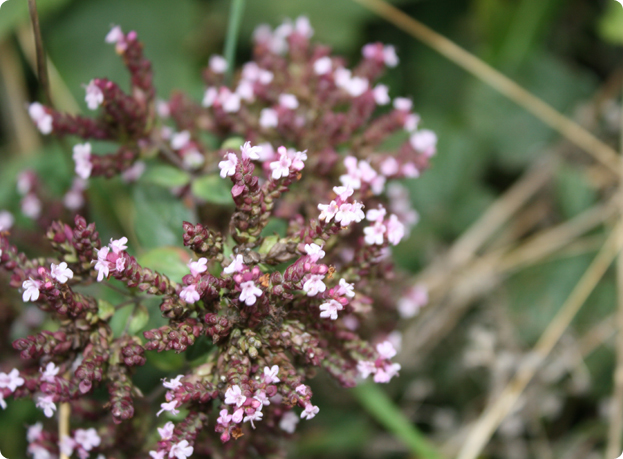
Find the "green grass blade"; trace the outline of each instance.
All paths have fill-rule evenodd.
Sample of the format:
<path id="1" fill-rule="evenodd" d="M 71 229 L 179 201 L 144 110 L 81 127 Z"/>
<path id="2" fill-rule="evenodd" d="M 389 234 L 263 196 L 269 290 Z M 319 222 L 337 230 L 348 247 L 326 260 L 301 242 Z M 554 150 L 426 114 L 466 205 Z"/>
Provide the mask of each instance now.
<path id="1" fill-rule="evenodd" d="M 239 32 L 245 4 L 245 0 L 232 0 L 224 50 L 224 56 L 228 65 L 226 73 L 226 82 L 230 84 L 235 64 L 235 54 Z"/>

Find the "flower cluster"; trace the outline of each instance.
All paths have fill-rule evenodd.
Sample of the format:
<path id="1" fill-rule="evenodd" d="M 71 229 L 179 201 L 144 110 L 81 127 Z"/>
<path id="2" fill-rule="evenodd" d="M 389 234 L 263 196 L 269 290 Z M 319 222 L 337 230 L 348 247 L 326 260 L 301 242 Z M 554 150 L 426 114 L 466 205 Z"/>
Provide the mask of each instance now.
<path id="1" fill-rule="evenodd" d="M 27 258 L 10 240 L 11 219 L 0 213 L 0 268 L 11 273 L 9 284 L 59 324 L 55 331 L 41 330 L 12 343 L 25 362 L 22 367 L 0 375 L 0 406 L 8 396 L 31 398 L 47 418 L 53 416 L 63 404 L 69 408 L 72 425 L 92 425 L 58 439 L 57 430 L 37 423 L 28 430 L 29 452 L 37 459 L 65 455 L 116 457 L 186 458 L 226 447 L 230 457 L 248 457 L 249 450 L 265 456 L 278 453 L 281 437 L 293 434 L 300 419 L 312 419 L 320 412 L 307 381 L 319 367 L 347 388 L 372 375 L 376 383 L 388 383 L 401 369 L 392 359 L 397 351 L 389 336 L 401 316 L 408 316 L 425 303 L 425 292 L 399 297 L 406 280 L 393 270 L 389 247 L 398 245 L 418 219 L 397 179 L 418 177 L 436 150 L 436 137 L 431 131 L 418 129 L 419 119 L 407 98 L 390 98 L 388 86 L 375 83 L 385 70 L 399 63 L 394 47 L 375 43 L 364 46 L 361 63 L 350 69 L 326 48 L 309 42 L 314 30 L 304 17 L 276 27 L 261 26 L 256 30 L 254 59 L 242 67 L 231 84 L 225 84 L 226 60 L 213 55 L 203 75 L 207 87 L 201 102 L 176 92 L 166 101 L 156 99 L 150 62 L 145 58 L 136 34 L 114 27 L 104 40 L 122 57 L 132 79 L 128 94 L 108 79 L 94 79 L 86 85 L 85 105 L 98 113 L 95 118 L 65 114 L 37 103 L 30 105 L 30 116 L 43 134 L 70 135 L 83 139 L 72 149 L 77 179 L 63 202 L 72 213 L 82 208 L 86 181 L 99 176 L 136 180 L 145 168 L 165 164 L 183 171 L 190 182 L 211 176 L 230 187 L 231 201 L 228 218 L 208 211 L 210 206 L 191 184 L 170 191 L 198 208 L 199 222 L 178 222 L 187 251 L 184 257 L 188 272 L 179 282 L 138 262 L 125 236 L 102 245 L 96 226 L 75 213 L 73 226 L 54 220 L 45 233 L 58 258 Z M 204 349 L 192 365 L 180 365 L 175 377 L 163 380 L 164 400 L 158 391 L 145 400 L 133 377 L 155 352 L 189 352 Z M 155 316 L 144 304 L 157 298 L 164 325 L 133 335 L 128 326 L 142 309 Z M 114 333 L 110 325 L 118 310 L 129 304 L 134 308 L 122 333 Z M 129 298 L 114 306 L 98 294 L 104 284 Z M 89 139 L 117 143 L 117 152 L 94 154 Z M 166 417 L 156 437 L 142 427 Z M 384 147 L 390 135 L 403 141 L 397 152 Z M 205 142 L 205 131 L 222 142 L 219 148 Z M 23 187 L 27 196 L 38 180 L 31 176 Z M 275 221 L 284 224 L 282 232 L 269 229 Z M 108 391 L 108 403 L 99 403 L 102 395 L 101 387 Z M 215 431 L 222 446 L 213 441 Z"/>

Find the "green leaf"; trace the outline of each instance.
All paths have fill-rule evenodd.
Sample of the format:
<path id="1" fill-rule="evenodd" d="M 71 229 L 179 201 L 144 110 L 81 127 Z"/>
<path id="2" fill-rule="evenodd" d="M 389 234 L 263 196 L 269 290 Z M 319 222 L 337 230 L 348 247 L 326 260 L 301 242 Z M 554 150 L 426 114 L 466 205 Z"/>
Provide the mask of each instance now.
<path id="1" fill-rule="evenodd" d="M 155 185 L 137 185 L 133 188 L 133 199 L 136 207 L 135 230 L 140 244 L 145 248 L 153 248 L 165 245 L 172 246 L 182 246 L 182 221 L 193 221 L 193 215 L 190 210 L 167 190 Z"/>
<path id="2" fill-rule="evenodd" d="M 221 205 L 229 205 L 233 204 L 231 193 L 231 181 L 223 179 L 215 173 L 214 175 L 207 175 L 193 181 L 192 186 L 192 191 L 194 195 L 208 202 Z"/>
<path id="3" fill-rule="evenodd" d="M 556 179 L 556 190 L 561 209 L 566 218 L 572 218 L 588 208 L 597 200 L 597 192 L 586 179 L 586 175 L 575 168 L 562 164 L 557 172 Z"/>
<path id="4" fill-rule="evenodd" d="M 140 255 L 137 259 L 139 264 L 146 267 L 159 272 L 165 275 L 175 282 L 181 282 L 183 277 L 190 272 L 184 260 L 188 259 L 188 255 L 183 249 L 175 247 L 158 247 L 150 250 Z"/>
<path id="5" fill-rule="evenodd" d="M 606 6 L 605 10 L 598 24 L 598 30 L 599 34 L 604 41 L 614 44 L 623 44 L 623 9 L 620 4 L 610 1 Z"/>
<path id="6" fill-rule="evenodd" d="M 19 0 L 12 0 L 3 4 L 0 14 L 0 40 L 4 39 L 7 34 L 18 25 L 29 22 L 29 13 L 27 1 Z M 51 13 L 53 13 L 67 4 L 71 0 L 48 0 L 43 2 L 38 2 L 37 7 L 38 16 L 42 20 Z"/>
<path id="7" fill-rule="evenodd" d="M 139 303 L 134 310 L 132 317 L 130 320 L 128 331 L 132 336 L 137 333 L 145 327 L 149 320 L 149 313 L 145 305 Z"/>
<path id="8" fill-rule="evenodd" d="M 114 315 L 115 311 L 115 307 L 109 302 L 102 299 L 98 299 L 98 317 L 102 320 L 107 320 Z"/>
<path id="9" fill-rule="evenodd" d="M 381 424 L 405 444 L 414 454 L 423 459 L 440 459 L 442 456 L 429 442 L 425 437 L 410 421 L 378 385 L 370 383 L 365 383 L 359 385 L 353 389 L 353 393 L 363 407 Z"/>
<path id="10" fill-rule="evenodd" d="M 185 358 L 183 354 L 177 354 L 172 351 L 159 352 L 161 353 L 153 352 L 147 352 L 147 362 L 159 369 L 165 371 L 170 372 L 182 368 L 185 364 Z"/>
<path id="11" fill-rule="evenodd" d="M 221 146 L 221 149 L 226 150 L 239 150 L 240 148 L 244 143 L 244 139 L 241 137 L 231 137 L 227 139 L 226 139 Z"/>
<path id="12" fill-rule="evenodd" d="M 165 187 L 167 188 L 180 187 L 187 185 L 190 181 L 191 177 L 187 172 L 169 165 L 156 165 L 148 168 L 141 178 L 141 182 L 149 183 Z"/>
<path id="13" fill-rule="evenodd" d="M 206 356 L 213 347 L 214 347 L 210 339 L 205 336 L 200 336 L 192 346 L 190 346 L 184 354 L 187 361 L 193 361 L 202 357 Z"/>

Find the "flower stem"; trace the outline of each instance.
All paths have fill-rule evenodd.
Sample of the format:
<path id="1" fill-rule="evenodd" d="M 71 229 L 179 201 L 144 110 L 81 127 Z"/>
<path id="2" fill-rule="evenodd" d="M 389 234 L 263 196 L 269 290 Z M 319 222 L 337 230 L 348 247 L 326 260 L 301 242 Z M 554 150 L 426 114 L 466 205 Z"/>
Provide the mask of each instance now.
<path id="1" fill-rule="evenodd" d="M 231 83 L 231 81 L 233 74 L 236 47 L 242 18 L 245 5 L 245 0 L 232 0 L 224 49 L 224 56 L 227 62 L 226 79 L 227 84 Z"/>

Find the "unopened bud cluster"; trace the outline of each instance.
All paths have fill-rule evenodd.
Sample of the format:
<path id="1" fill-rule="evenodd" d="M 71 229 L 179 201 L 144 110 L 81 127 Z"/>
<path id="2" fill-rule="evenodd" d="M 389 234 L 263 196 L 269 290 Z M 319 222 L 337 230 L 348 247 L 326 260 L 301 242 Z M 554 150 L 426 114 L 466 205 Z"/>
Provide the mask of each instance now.
<path id="1" fill-rule="evenodd" d="M 98 111 L 95 118 L 66 114 L 34 102 L 29 113 L 42 134 L 80 137 L 72 150 L 77 180 L 62 202 L 74 217 L 72 225 L 54 220 L 45 235 L 58 257 L 30 259 L 11 244 L 12 215 L 0 213 L 0 268 L 10 274 L 9 285 L 20 291 L 24 302 L 33 303 L 58 324 L 53 331 L 42 330 L 12 343 L 23 359 L 19 368 L 0 368 L 0 406 L 5 407 L 7 397 L 30 397 L 48 419 L 56 415 L 60 404 L 69 404 L 72 427 L 81 427 L 60 438 L 55 423 L 36 424 L 28 430 L 29 453 L 37 459 L 66 455 L 113 457 L 189 458 L 194 453 L 208 455 L 222 447 L 230 457 L 268 456 L 281 450 L 281 437 L 293 434 L 300 419 L 313 419 L 321 408 L 314 403 L 308 380 L 319 367 L 347 388 L 368 377 L 383 384 L 398 374 L 401 366 L 392 361 L 400 340 L 392 333 L 400 317 L 413 316 L 426 301 L 426 292 L 417 286 L 402 296 L 403 278 L 393 270 L 390 247 L 398 244 L 418 220 L 402 186 L 391 180 L 418 177 L 436 150 L 436 138 L 433 132 L 418 128 L 419 120 L 407 98 L 390 98 L 388 87 L 374 83 L 387 68 L 399 64 L 394 48 L 377 43 L 364 46 L 361 61 L 351 70 L 326 47 L 309 43 L 313 30 L 305 17 L 272 29 L 263 25 L 256 30 L 254 59 L 236 72 L 233 84 L 226 84 L 227 61 L 214 55 L 203 75 L 207 87 L 201 102 L 176 92 L 166 101 L 156 99 L 151 67 L 135 34 L 115 26 L 107 36 L 132 76 L 129 93 L 107 79 L 94 79 L 85 86 L 87 108 Z M 187 186 L 172 191 L 184 202 L 196 205 L 199 222 L 178 222 L 188 256 L 188 272 L 179 283 L 138 263 L 126 236 L 102 242 L 95 225 L 76 213 L 83 206 L 86 181 L 98 176 L 135 181 L 148 164 L 167 164 L 187 173 L 193 181 L 209 175 L 230 184 L 232 204 L 226 221 Z M 203 341 L 210 343 L 203 354 L 162 381 L 163 393 L 143 394 L 132 377 L 157 352 L 189 353 Z M 137 311 L 151 297 L 158 300 L 165 325 L 134 336 L 126 329 L 117 337 L 109 325 L 116 309 L 132 303 Z M 41 223 L 49 221 L 37 176 L 29 170 L 20 179 L 23 212 Z M 104 284 L 125 292 L 129 301 L 111 307 L 95 293 Z M 104 140 L 118 144 L 117 152 L 96 155 L 89 140 Z M 215 149 L 204 142 L 204 132 L 221 140 L 223 146 Z M 286 230 L 272 235 L 266 225 L 284 221 Z M 384 147 L 390 138 L 403 141 L 397 150 Z"/>

